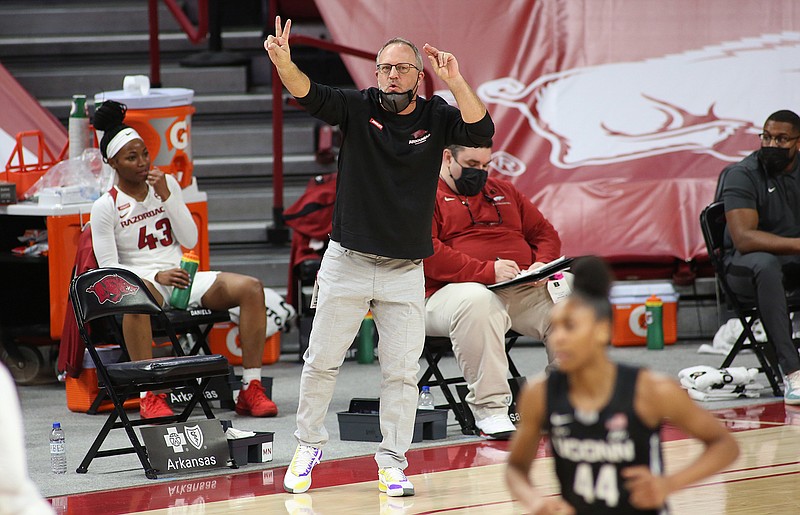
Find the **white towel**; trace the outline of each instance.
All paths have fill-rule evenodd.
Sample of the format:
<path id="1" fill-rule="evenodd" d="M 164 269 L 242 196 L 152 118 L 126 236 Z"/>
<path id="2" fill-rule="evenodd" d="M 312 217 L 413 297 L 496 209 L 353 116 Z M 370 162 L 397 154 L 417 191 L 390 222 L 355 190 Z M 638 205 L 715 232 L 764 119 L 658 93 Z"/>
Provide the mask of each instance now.
<path id="1" fill-rule="evenodd" d="M 731 385 L 737 386 L 753 384 L 758 374 L 758 370 L 754 368 L 736 367 L 730 367 L 722 369 L 717 369 L 707 366 L 695 366 L 683 369 L 678 374 L 681 384 L 685 388 L 692 388 L 700 391 L 707 392 L 713 390 L 719 390 L 726 386 Z"/>
<path id="2" fill-rule="evenodd" d="M 730 352 L 734 344 L 741 334 L 743 330 L 742 324 L 738 318 L 732 318 L 720 327 L 714 336 L 712 345 L 704 344 L 698 348 L 698 353 L 726 355 Z M 767 342 L 767 337 L 760 320 L 756 320 L 752 326 L 753 333 L 757 341 L 762 342 Z"/>
<path id="3" fill-rule="evenodd" d="M 285 301 L 278 293 L 269 288 L 264 288 L 265 300 L 267 317 L 266 338 L 270 337 L 279 331 L 288 332 L 291 327 L 291 323 L 297 315 L 293 306 Z M 230 317 L 232 322 L 238 325 L 240 316 L 240 308 L 237 306 L 229 310 Z"/>

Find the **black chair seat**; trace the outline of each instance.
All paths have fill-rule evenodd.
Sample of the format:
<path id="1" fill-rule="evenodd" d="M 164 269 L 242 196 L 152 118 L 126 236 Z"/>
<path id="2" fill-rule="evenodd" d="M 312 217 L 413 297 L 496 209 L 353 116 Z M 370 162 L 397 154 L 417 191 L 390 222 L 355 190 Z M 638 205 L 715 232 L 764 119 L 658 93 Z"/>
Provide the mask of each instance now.
<path id="1" fill-rule="evenodd" d="M 200 377 L 228 376 L 229 363 L 223 355 L 202 355 L 156 358 L 145 360 L 111 364 L 105 365 L 113 386 L 121 386 L 131 384 L 139 385 L 156 384 L 162 385 L 167 382 L 178 381 L 183 381 Z"/>

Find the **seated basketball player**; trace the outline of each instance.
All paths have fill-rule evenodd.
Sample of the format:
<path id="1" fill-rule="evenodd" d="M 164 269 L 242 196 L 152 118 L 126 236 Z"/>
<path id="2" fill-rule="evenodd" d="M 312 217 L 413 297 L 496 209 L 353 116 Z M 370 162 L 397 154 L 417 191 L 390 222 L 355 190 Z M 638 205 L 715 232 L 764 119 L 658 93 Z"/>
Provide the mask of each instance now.
<path id="1" fill-rule="evenodd" d="M 126 108 L 117 102 L 107 101 L 95 112 L 95 128 L 105 131 L 100 143 L 101 154 L 116 171 L 116 185 L 94 203 L 91 213 L 94 252 L 100 267 L 121 267 L 132 271 L 141 277 L 157 301 L 166 307 L 173 288 L 189 287 L 189 274 L 179 267 L 183 247 L 192 248 L 197 244 L 198 232 L 188 207 L 183 201 L 180 186 L 172 176 L 152 168 L 148 151 L 142 139 L 135 130 L 123 124 Z M 262 360 L 266 331 L 266 311 L 263 287 L 259 280 L 244 275 L 222 272 L 197 272 L 192 283 L 189 307 L 203 307 L 215 310 L 225 310 L 237 306 L 241 307 L 239 326 L 243 358 L 243 386 L 236 404 L 236 413 L 264 417 L 277 415 L 277 407 L 266 395 L 260 381 Z M 123 330 L 126 346 L 132 361 L 152 358 L 152 331 L 148 315 L 124 315 Z M 143 418 L 153 418 L 173 414 L 162 393 L 142 392 L 140 413 Z"/>
<path id="2" fill-rule="evenodd" d="M 577 259 L 572 269 L 574 276 L 573 295 L 553 308 L 550 341 L 558 368 L 547 377 L 527 384 L 519 403 L 521 420 L 512 441 L 507 478 L 510 489 L 530 514 L 564 513 L 659 513 L 665 506 L 667 496 L 730 465 L 739 454 L 736 441 L 711 414 L 696 405 L 674 381 L 646 370 L 616 364 L 607 359 L 606 350 L 611 338 L 610 274 L 605 264 L 596 257 Z M 704 444 L 704 450 L 693 462 L 669 474 L 664 474 L 659 429 L 665 419 Z M 549 435 L 562 497 L 543 497 L 531 483 L 529 473 L 541 436 L 546 431 Z"/>

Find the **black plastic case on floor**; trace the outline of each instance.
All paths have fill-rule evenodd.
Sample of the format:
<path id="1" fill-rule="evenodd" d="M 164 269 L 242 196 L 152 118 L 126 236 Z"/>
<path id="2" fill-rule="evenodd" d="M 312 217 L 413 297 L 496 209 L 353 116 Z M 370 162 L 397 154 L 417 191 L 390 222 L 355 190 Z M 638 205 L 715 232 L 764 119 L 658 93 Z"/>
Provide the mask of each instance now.
<path id="1" fill-rule="evenodd" d="M 380 442 L 382 438 L 379 422 L 379 399 L 372 399 L 355 398 L 351 400 L 349 410 L 337 413 L 340 431 L 340 439 L 346 441 L 363 441 Z M 445 439 L 447 432 L 447 410 L 417 410 L 412 442 L 419 442 L 424 439 L 429 440 Z"/>

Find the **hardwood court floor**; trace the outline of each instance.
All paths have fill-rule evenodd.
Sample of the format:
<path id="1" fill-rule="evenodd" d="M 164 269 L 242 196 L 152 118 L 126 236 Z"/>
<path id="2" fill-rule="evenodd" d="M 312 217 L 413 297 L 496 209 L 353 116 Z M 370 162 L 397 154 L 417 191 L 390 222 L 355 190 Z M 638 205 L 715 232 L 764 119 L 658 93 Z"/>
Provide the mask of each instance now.
<path id="1" fill-rule="evenodd" d="M 479 514 L 488 512 L 499 515 L 523 513 L 506 488 L 504 478 L 507 442 L 479 442 L 410 451 L 408 473 L 416 488 L 417 496 L 405 498 L 390 498 L 377 491 L 376 468 L 372 456 L 324 461 L 314 469 L 312 489 L 306 494 L 292 495 L 283 492 L 282 484 L 285 467 L 185 481 L 155 482 L 151 485 L 121 490 L 74 495 L 52 500 L 60 512 L 93 515 L 135 513 L 172 515 L 185 514 L 373 514 L 390 515 L 431 514 Z M 735 434 L 742 451 L 738 460 L 725 471 L 673 496 L 669 503 L 672 514 L 800 514 L 800 408 L 785 407 L 782 402 L 714 412 Z M 666 469 L 682 466 L 699 454 L 700 445 L 668 425 L 663 432 Z M 532 473 L 537 485 L 549 495 L 558 492 L 551 459 L 543 445 Z"/>

